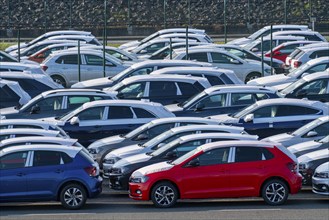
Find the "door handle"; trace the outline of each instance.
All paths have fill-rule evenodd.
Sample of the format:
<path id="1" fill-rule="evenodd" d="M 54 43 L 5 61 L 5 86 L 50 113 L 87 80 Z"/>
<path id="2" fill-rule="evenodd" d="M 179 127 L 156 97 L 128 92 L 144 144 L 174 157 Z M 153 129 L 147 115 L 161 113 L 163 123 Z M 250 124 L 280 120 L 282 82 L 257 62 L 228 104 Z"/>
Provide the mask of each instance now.
<path id="1" fill-rule="evenodd" d="M 21 176 L 19 177 L 24 176 L 27 174 L 23 173 L 17 173 L 17 176 Z"/>

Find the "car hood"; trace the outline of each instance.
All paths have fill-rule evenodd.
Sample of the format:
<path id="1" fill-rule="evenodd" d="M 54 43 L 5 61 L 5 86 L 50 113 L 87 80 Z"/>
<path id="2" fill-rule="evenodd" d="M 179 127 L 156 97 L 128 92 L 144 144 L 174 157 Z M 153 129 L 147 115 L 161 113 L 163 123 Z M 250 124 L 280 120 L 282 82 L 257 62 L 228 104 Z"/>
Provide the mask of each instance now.
<path id="1" fill-rule="evenodd" d="M 118 157 L 121 158 L 136 154 L 141 153 L 143 153 L 142 152 L 144 148 L 141 147 L 137 144 L 133 144 L 135 145 L 132 145 L 124 147 L 114 150 L 110 153 L 105 156 L 105 159 L 114 158 Z"/>
<path id="2" fill-rule="evenodd" d="M 329 162 L 325 162 L 327 163 L 324 163 L 317 167 L 316 170 L 317 173 L 328 172 L 329 172 Z"/>
<path id="3" fill-rule="evenodd" d="M 133 156 L 126 157 L 120 160 L 113 165 L 113 167 L 120 167 L 127 166 L 127 165 L 139 163 L 147 161 L 151 159 L 152 157 L 144 153 L 140 153 L 142 154 L 133 155 Z"/>
<path id="4" fill-rule="evenodd" d="M 243 38 L 239 38 L 231 41 L 226 44 L 230 44 L 243 46 L 247 44 L 252 41 L 251 39 L 244 37 Z"/>
<path id="5" fill-rule="evenodd" d="M 161 162 L 159 163 L 158 163 L 147 166 L 144 167 L 135 171 L 132 175 L 133 177 L 144 176 L 153 173 L 164 171 L 168 170 L 174 167 L 175 166 L 166 162 Z"/>
<path id="6" fill-rule="evenodd" d="M 177 104 L 171 104 L 169 105 L 164 106 L 169 110 L 169 111 L 175 113 L 173 112 L 178 112 L 183 111 L 183 108 L 178 106 Z"/>
<path id="7" fill-rule="evenodd" d="M 280 75 L 273 75 L 259 78 L 255 79 L 252 80 L 247 83 L 249 85 L 264 86 L 262 85 L 269 86 L 273 86 L 279 85 L 283 83 L 288 83 L 294 81 L 292 78 L 283 74 L 278 74 Z"/>
<path id="8" fill-rule="evenodd" d="M 219 114 L 221 115 L 216 115 L 208 117 L 211 119 L 214 119 L 218 121 L 219 123 L 230 124 L 237 124 L 239 121 L 239 119 L 235 118 L 232 117 L 227 114 Z"/>
<path id="9" fill-rule="evenodd" d="M 295 153 L 294 154 L 302 151 L 315 149 L 319 147 L 322 143 L 314 141 L 309 141 L 305 142 L 293 145 L 287 148 L 291 153 Z"/>
<path id="10" fill-rule="evenodd" d="M 282 134 L 275 135 L 262 139 L 262 141 L 273 142 L 275 142 L 280 143 L 286 147 L 289 147 L 285 144 L 288 144 L 293 138 L 294 140 L 294 136 L 290 134 L 286 133 L 282 133 Z"/>
<path id="11" fill-rule="evenodd" d="M 92 149 L 100 147 L 106 145 L 121 143 L 121 142 L 126 139 L 120 135 L 117 135 L 113 136 L 101 139 L 94 142 L 88 146 L 88 149 Z"/>
<path id="12" fill-rule="evenodd" d="M 7 107 L 9 108 L 4 108 L 0 109 L 0 115 L 5 115 L 3 116 L 8 115 L 15 114 L 19 113 L 19 110 L 15 109 L 15 107 Z"/>
<path id="13" fill-rule="evenodd" d="M 96 88 L 101 86 L 102 87 L 111 87 L 113 83 L 113 81 L 107 77 L 102 77 L 104 78 L 100 78 L 89 80 L 84 81 L 76 83 L 71 86 L 71 88 Z"/>

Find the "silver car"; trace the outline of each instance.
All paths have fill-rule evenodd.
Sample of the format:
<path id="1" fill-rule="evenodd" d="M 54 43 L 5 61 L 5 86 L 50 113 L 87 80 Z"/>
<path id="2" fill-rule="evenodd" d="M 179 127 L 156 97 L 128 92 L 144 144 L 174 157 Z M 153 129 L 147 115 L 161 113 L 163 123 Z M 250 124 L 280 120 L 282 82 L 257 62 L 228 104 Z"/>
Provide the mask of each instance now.
<path id="1" fill-rule="evenodd" d="M 78 69 L 78 50 L 69 50 L 65 51 L 61 51 L 52 53 L 48 57 L 41 65 L 44 71 L 52 77 L 55 82 L 59 83 L 65 87 L 69 87 L 75 83 L 81 81 L 104 77 L 107 76 L 113 76 L 120 72 L 129 67 L 129 63 L 124 63 L 118 59 L 110 55 L 105 54 L 105 75 L 103 72 L 103 52 L 99 51 L 81 50 L 80 53 L 80 76 Z"/>
<path id="2" fill-rule="evenodd" d="M 329 162 L 327 162 L 317 167 L 312 178 L 312 191 L 317 194 L 325 195 L 329 195 Z"/>

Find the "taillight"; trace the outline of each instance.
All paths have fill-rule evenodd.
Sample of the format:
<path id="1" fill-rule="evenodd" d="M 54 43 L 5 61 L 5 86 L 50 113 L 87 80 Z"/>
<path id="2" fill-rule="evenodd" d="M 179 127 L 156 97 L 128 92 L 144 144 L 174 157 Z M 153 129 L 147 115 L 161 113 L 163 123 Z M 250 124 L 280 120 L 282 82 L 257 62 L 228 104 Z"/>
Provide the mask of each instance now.
<path id="1" fill-rule="evenodd" d="M 49 68 L 48 67 L 44 65 L 41 65 L 42 70 L 45 71 Z"/>
<path id="2" fill-rule="evenodd" d="M 303 63 L 299 61 L 294 61 L 293 66 L 295 67 L 293 68 L 297 68 Z"/>
<path id="3" fill-rule="evenodd" d="M 297 163 L 289 162 L 287 165 L 288 169 L 293 173 L 297 173 L 298 172 L 298 168 Z"/>
<path id="4" fill-rule="evenodd" d="M 85 172 L 90 176 L 94 177 L 97 176 L 97 168 L 95 167 L 88 167 L 84 168 Z"/>

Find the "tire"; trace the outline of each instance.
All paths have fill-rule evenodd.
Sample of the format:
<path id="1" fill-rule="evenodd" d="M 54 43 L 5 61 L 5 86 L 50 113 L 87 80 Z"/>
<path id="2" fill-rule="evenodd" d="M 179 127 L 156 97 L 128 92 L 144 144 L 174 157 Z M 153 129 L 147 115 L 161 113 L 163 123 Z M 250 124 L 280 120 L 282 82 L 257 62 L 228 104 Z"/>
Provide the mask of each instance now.
<path id="1" fill-rule="evenodd" d="M 163 208 L 168 208 L 173 206 L 176 204 L 178 197 L 178 193 L 177 189 L 174 185 L 169 182 L 159 182 L 161 183 L 157 183 L 153 188 L 151 192 L 151 197 L 152 201 L 156 207 Z"/>
<path id="2" fill-rule="evenodd" d="M 261 73 L 253 72 L 251 73 L 249 73 L 245 79 L 245 83 L 246 83 L 251 80 L 253 79 L 260 78 L 261 77 Z"/>
<path id="3" fill-rule="evenodd" d="M 64 78 L 60 76 L 56 75 L 54 75 L 50 77 L 54 80 L 53 81 L 61 85 L 65 88 L 66 88 L 66 82 Z"/>
<path id="4" fill-rule="evenodd" d="M 66 208 L 67 209 L 75 210 L 76 209 L 80 209 L 85 203 L 87 199 L 87 195 L 85 190 L 81 185 L 77 184 L 70 184 L 68 185 L 67 185 L 61 190 L 60 195 L 60 199 L 62 206 Z"/>
<path id="5" fill-rule="evenodd" d="M 264 200 L 267 204 L 275 206 L 276 205 L 280 205 L 284 204 L 287 200 L 289 192 L 288 188 L 286 183 L 281 180 L 277 179 L 272 179 L 264 184 L 262 188 L 262 196 Z"/>

